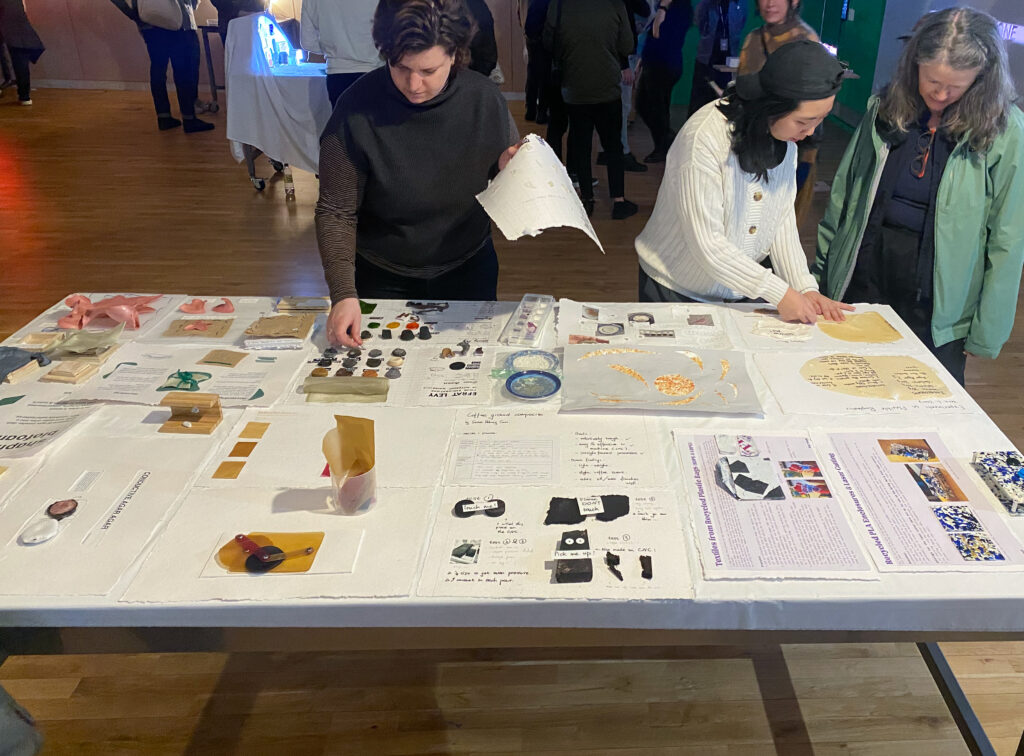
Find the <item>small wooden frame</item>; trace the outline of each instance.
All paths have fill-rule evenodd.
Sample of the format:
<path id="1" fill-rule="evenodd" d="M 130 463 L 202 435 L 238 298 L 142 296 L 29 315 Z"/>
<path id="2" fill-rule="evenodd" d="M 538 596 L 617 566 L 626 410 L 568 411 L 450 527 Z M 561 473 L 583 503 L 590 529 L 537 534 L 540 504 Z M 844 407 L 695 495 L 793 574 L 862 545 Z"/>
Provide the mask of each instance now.
<path id="1" fill-rule="evenodd" d="M 222 414 L 219 395 L 211 393 L 198 393 L 177 391 L 168 393 L 159 404 L 171 408 L 171 417 L 160 427 L 159 432 L 168 433 L 197 434 L 210 434 L 222 420 Z"/>

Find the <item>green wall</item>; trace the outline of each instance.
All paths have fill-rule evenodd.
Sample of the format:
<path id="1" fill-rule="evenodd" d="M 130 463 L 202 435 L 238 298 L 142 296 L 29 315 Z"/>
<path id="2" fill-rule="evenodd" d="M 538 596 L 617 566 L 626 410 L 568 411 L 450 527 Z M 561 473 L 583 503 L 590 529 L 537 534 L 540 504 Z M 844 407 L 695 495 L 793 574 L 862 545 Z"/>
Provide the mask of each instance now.
<path id="1" fill-rule="evenodd" d="M 837 99 L 839 104 L 838 119 L 850 125 L 856 125 L 864 111 L 871 92 L 879 43 L 887 0 L 850 0 L 850 5 L 855 11 L 855 21 L 843 23 L 839 17 L 842 0 L 804 0 L 801 14 L 805 21 L 821 34 L 823 41 L 838 47 L 838 58 L 849 63 L 852 69 L 861 78 L 846 80 Z M 683 75 L 673 91 L 672 104 L 685 106 L 689 103 L 693 71 L 692 62 L 695 58 L 698 36 L 695 28 L 690 28 L 683 50 L 684 70 Z M 761 25 L 761 18 L 755 13 L 756 1 L 751 0 L 746 32 Z"/>

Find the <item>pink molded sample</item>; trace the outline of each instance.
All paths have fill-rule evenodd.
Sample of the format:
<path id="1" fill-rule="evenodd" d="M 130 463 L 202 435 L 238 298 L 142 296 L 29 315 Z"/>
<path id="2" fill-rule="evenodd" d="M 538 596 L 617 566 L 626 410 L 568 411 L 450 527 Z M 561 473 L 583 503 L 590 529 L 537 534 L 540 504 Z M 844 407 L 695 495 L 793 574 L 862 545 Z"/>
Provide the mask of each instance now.
<path id="1" fill-rule="evenodd" d="M 233 313 L 235 309 L 231 301 L 227 298 L 222 298 L 222 303 L 212 308 L 214 312 L 225 313 Z"/>
<path id="2" fill-rule="evenodd" d="M 205 313 L 206 307 L 206 300 L 197 298 L 195 298 L 189 302 L 182 304 L 179 308 L 180 311 L 188 314 L 201 314 Z"/>

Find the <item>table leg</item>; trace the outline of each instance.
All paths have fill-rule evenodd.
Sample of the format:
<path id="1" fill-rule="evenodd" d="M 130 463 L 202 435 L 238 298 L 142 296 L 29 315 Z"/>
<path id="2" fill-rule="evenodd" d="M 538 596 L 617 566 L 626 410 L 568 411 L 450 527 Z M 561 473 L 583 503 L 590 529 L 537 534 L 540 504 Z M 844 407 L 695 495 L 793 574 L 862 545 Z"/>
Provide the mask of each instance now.
<path id="1" fill-rule="evenodd" d="M 217 87 L 215 77 L 214 67 L 212 61 L 209 37 L 210 31 L 204 28 L 202 34 L 208 72 L 209 84 L 212 100 L 214 103 L 218 102 Z"/>
<path id="2" fill-rule="evenodd" d="M 920 642 L 916 645 L 938 688 L 972 756 L 996 756 L 996 752 L 990 742 L 940 648 L 938 642 Z"/>

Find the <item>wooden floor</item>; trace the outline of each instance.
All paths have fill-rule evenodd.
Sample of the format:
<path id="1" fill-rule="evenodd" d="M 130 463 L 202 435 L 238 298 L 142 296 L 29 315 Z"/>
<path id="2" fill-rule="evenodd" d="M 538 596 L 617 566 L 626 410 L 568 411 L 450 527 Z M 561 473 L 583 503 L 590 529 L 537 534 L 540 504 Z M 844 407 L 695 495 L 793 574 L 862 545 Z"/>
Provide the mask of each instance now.
<path id="1" fill-rule="evenodd" d="M 825 645 L 760 648 L 733 647 L 311 653 L 48 656 L 12 656 L 0 669 L 0 681 L 38 717 L 51 753 L 445 754 L 458 753 L 633 756 L 803 754 L 965 754 L 956 729 L 912 644 Z M 16 106 L 12 94 L 0 99 L 0 338 L 71 291 L 173 291 L 194 294 L 324 294 L 313 230 L 314 176 L 296 173 L 297 202 L 287 204 L 279 177 L 258 194 L 227 151 L 222 110 L 215 131 L 196 135 L 157 132 L 148 96 L 141 93 L 39 90 L 30 109 Z M 534 292 L 594 300 L 628 301 L 636 299 L 636 257 L 631 244 L 654 204 L 661 167 L 644 174 L 627 174 L 626 195 L 640 204 L 641 214 L 624 222 L 611 221 L 608 200 L 598 202 L 594 225 L 608 252 L 604 257 L 579 231 L 557 230 L 512 244 L 496 238 L 502 266 L 499 293 L 504 300 Z M 1001 754 L 1013 754 L 1024 723 L 1024 643 L 943 644 L 978 714 Z M 968 389 L 1018 446 L 1024 442 L 1024 416 L 1017 394 L 1024 351 L 1024 328 L 1020 326 L 999 361 L 969 361 Z M 818 178 L 828 182 L 846 137 L 833 126 Z M 651 143 L 640 123 L 630 130 L 635 153 L 642 158 Z M 815 217 L 801 233 L 812 249 Z M 511 103 L 523 131 L 522 103 Z M 598 198 L 608 186 L 599 168 Z"/>

